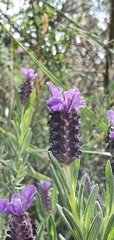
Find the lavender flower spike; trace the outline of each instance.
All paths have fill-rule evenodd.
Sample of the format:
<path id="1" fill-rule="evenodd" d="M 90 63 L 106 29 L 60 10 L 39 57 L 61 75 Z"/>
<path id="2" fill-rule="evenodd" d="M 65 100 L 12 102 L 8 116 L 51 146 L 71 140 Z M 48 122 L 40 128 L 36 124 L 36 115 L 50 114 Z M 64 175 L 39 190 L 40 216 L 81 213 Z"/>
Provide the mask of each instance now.
<path id="1" fill-rule="evenodd" d="M 17 50 L 20 56 L 20 60 L 23 61 L 24 59 L 24 50 L 20 47 L 19 46 Z"/>
<path id="2" fill-rule="evenodd" d="M 52 209 L 52 201 L 50 187 L 51 189 L 52 185 L 50 182 L 46 181 L 42 182 L 44 183 L 38 183 L 39 190 L 42 202 L 44 209 L 47 214 L 51 213 Z"/>
<path id="3" fill-rule="evenodd" d="M 26 78 L 26 79 L 21 88 L 20 94 L 20 98 L 22 103 L 25 104 L 28 99 L 30 95 L 33 90 L 33 83 L 32 79 L 33 81 L 37 76 L 37 74 L 35 74 L 33 69 L 29 69 L 29 70 L 25 68 L 22 68 L 20 69 L 22 73 L 23 73 Z"/>
<path id="4" fill-rule="evenodd" d="M 9 237 L 7 237 L 6 240 L 20 240 L 24 239 L 29 240 L 31 239 L 32 240 L 36 234 L 36 227 L 34 223 L 31 220 L 27 212 L 26 211 L 33 201 L 34 194 L 35 194 L 37 190 L 36 189 L 34 185 L 29 185 L 24 189 L 22 193 L 22 197 L 19 197 L 21 196 L 17 194 L 13 194 L 11 199 L 11 203 L 10 204 L 8 200 L 0 200 L 0 214 L 2 214 L 7 213 L 12 215 L 13 216 L 10 224 L 10 231 L 6 232 L 11 236 Z"/>
<path id="5" fill-rule="evenodd" d="M 114 111 L 110 110 L 107 111 L 107 116 L 110 120 L 111 121 L 111 125 L 109 126 L 108 133 L 108 137 L 107 139 L 108 145 L 107 149 L 113 156 L 114 152 Z"/>
<path id="6" fill-rule="evenodd" d="M 76 157 L 78 158 L 81 153 L 80 149 L 79 149 L 82 144 L 80 140 L 80 125 L 79 120 L 80 116 L 76 114 L 78 109 L 86 107 L 85 101 L 82 99 L 79 91 L 78 88 L 68 90 L 68 91 L 64 92 L 64 98 L 62 95 L 62 88 L 55 86 L 48 82 L 47 84 L 49 88 L 51 96 L 47 102 L 46 101 L 46 105 L 49 110 L 51 117 L 50 122 L 49 120 L 50 130 L 50 138 L 51 148 L 49 149 L 58 160 L 59 162 L 64 163 L 68 165 L 75 161 Z"/>
<path id="7" fill-rule="evenodd" d="M 20 47 L 18 47 L 17 51 L 19 52 L 17 53 L 21 53 L 19 54 L 24 53 L 24 50 Z"/>

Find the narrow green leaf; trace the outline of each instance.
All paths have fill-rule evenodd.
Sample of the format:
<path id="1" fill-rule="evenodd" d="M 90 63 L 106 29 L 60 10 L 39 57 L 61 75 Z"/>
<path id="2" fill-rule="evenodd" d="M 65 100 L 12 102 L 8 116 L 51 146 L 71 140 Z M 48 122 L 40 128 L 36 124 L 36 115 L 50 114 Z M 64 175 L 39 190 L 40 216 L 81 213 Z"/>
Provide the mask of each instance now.
<path id="1" fill-rule="evenodd" d="M 19 110 L 18 112 L 21 114 L 22 108 L 20 100 L 20 97 L 19 92 L 16 86 L 14 86 L 15 93 L 15 97 L 17 105 L 17 106 Z"/>
<path id="2" fill-rule="evenodd" d="M 37 235 L 36 239 L 34 240 L 42 240 L 43 238 L 44 228 L 44 224 L 42 224 Z"/>
<path id="3" fill-rule="evenodd" d="M 74 237 L 75 237 L 74 233 L 72 230 L 72 229 L 69 223 L 64 214 L 62 210 L 62 208 L 58 203 L 57 205 L 57 210 L 63 221 L 66 225 L 69 231 L 71 232 Z M 76 239 L 77 238 L 75 238 L 75 239 Z"/>
<path id="4" fill-rule="evenodd" d="M 47 176 L 40 173 L 34 170 L 34 169 L 30 164 L 29 162 L 28 164 L 29 168 L 27 172 L 27 174 L 33 178 L 34 178 L 40 181 L 42 180 L 43 181 L 47 180 L 48 181 L 52 183 L 53 182 L 51 178 L 47 177 Z"/>
<path id="5" fill-rule="evenodd" d="M 9 139 L 10 138 L 15 145 L 17 142 L 17 140 L 15 136 L 15 135 L 9 132 L 4 132 L 3 135 L 4 133 L 5 137 Z"/>
<path id="6" fill-rule="evenodd" d="M 106 208 L 107 214 L 111 212 L 114 200 L 114 178 L 112 172 L 111 166 L 110 165 L 110 161 L 108 161 L 106 165 L 105 171 L 106 179 Z"/>
<path id="7" fill-rule="evenodd" d="M 57 189 L 54 183 L 52 191 L 52 207 L 53 217 L 55 215 L 56 211 L 57 197 Z"/>
<path id="8" fill-rule="evenodd" d="M 114 227 L 114 214 L 113 214 L 110 219 L 106 219 L 109 221 L 107 221 L 107 225 L 103 239 L 104 240 L 108 239 L 108 237 L 111 231 Z M 114 235 L 113 236 L 114 238 Z M 111 240 L 112 240 L 112 239 L 111 238 Z"/>
<path id="9" fill-rule="evenodd" d="M 99 155 L 110 156 L 112 155 L 108 152 L 100 151 L 94 151 L 84 150 L 85 149 L 81 150 L 83 153 L 93 154 L 97 155 L 98 154 Z"/>
<path id="10" fill-rule="evenodd" d="M 72 236 L 72 235 L 71 231 L 67 231 L 66 235 L 65 233 L 65 238 L 66 240 L 70 240 Z"/>
<path id="11" fill-rule="evenodd" d="M 113 227 L 109 235 L 107 240 L 114 240 L 114 227 Z"/>
<path id="12" fill-rule="evenodd" d="M 84 206 L 83 205 L 83 201 L 84 199 L 83 194 L 85 186 L 85 179 L 87 178 L 87 174 L 86 174 L 82 177 L 81 182 L 82 183 L 79 183 L 78 198 L 77 204 L 77 208 L 79 219 L 82 219 Z"/>
<path id="13" fill-rule="evenodd" d="M 82 226 L 79 226 L 77 222 L 75 220 L 72 214 L 67 209 L 63 207 L 62 210 L 65 216 L 71 227 L 73 234 L 75 237 L 75 239 L 79 240 L 83 240 L 83 234 L 81 230 L 82 228 Z"/>
<path id="14" fill-rule="evenodd" d="M 90 229 L 88 233 L 87 240 L 96 240 L 99 233 L 102 222 L 101 214 L 99 211 L 93 220 L 90 228 Z"/>
<path id="15" fill-rule="evenodd" d="M 48 222 L 47 220 L 48 226 L 48 231 L 49 239 L 52 240 L 57 240 L 56 228 L 55 223 L 55 222 L 52 215 L 51 214 L 48 218 Z"/>
<path id="16" fill-rule="evenodd" d="M 94 114 L 91 110 L 86 107 L 87 108 L 81 108 L 80 111 L 84 113 L 86 117 L 87 116 L 91 121 L 91 122 L 95 124 L 99 129 L 105 133 L 109 132 L 108 131 L 108 128 L 106 124 Z"/>
<path id="17" fill-rule="evenodd" d="M 60 233 L 59 235 L 59 239 L 62 240 L 66 240 Z"/>
<path id="18" fill-rule="evenodd" d="M 9 135 L 7 135 L 7 136 L 9 140 L 12 152 L 16 155 L 14 156 L 17 156 L 17 152 L 16 148 Z"/>
<path id="19" fill-rule="evenodd" d="M 55 170 L 51 164 L 50 166 L 50 172 L 53 179 L 57 188 L 59 194 L 62 202 L 63 202 L 64 206 L 68 208 L 69 210 L 70 208 L 69 201 L 68 200 L 65 191 L 64 193 L 64 189 L 62 187 L 61 182 L 60 182 L 56 173 Z"/>
<path id="20" fill-rule="evenodd" d="M 15 132 L 15 135 L 17 140 L 16 143 L 17 141 L 17 146 L 19 146 L 19 141 L 18 143 L 19 135 L 18 130 L 14 121 L 12 119 L 11 121 L 12 125 Z"/>
<path id="21" fill-rule="evenodd" d="M 73 164 L 70 165 L 70 171 L 72 178 L 71 176 L 71 180 L 72 182 L 71 181 L 72 192 L 75 192 L 76 190 L 77 183 L 78 175 L 80 164 L 80 160 L 78 159 L 76 159 Z"/>
<path id="22" fill-rule="evenodd" d="M 30 142 L 32 135 L 31 128 L 28 128 L 25 133 L 22 140 L 21 139 L 20 149 L 21 153 L 24 152 L 25 149 Z"/>
<path id="23" fill-rule="evenodd" d="M 35 90 L 33 90 L 29 97 L 29 98 L 26 103 L 24 107 L 24 115 L 25 113 L 25 112 L 33 106 L 36 96 Z"/>
<path id="24" fill-rule="evenodd" d="M 101 204 L 98 202 L 98 199 L 95 204 L 94 214 L 97 215 L 98 212 L 102 213 L 101 214 L 102 220 L 103 218 L 103 210 L 104 210 L 102 206 L 103 205 L 100 205 L 102 204 L 102 200 L 101 199 Z"/>
<path id="25" fill-rule="evenodd" d="M 32 116 L 33 112 L 33 108 L 31 105 L 31 107 L 27 109 L 23 116 L 22 115 L 20 126 L 21 134 L 24 135 L 27 130 L 30 126 Z"/>
<path id="26" fill-rule="evenodd" d="M 98 185 L 95 185 L 95 186 L 90 195 L 89 194 L 89 198 L 87 202 L 86 209 L 85 207 L 84 220 L 86 233 L 86 237 L 87 236 L 90 226 L 94 211 L 94 208 L 96 200 L 98 193 Z"/>
<path id="27" fill-rule="evenodd" d="M 49 153 L 49 156 L 51 161 L 53 165 L 59 180 L 61 183 L 62 187 L 66 193 L 71 194 L 70 189 L 67 183 L 67 180 L 64 172 L 63 169 L 60 164 L 57 160 L 50 151 Z"/>
<path id="28" fill-rule="evenodd" d="M 42 163 L 46 163 L 47 161 L 44 157 L 40 152 L 40 149 L 34 149 L 29 146 L 27 146 L 26 151 L 26 153 L 30 154 L 32 156 L 37 157 L 38 161 L 41 161 Z M 41 151 L 44 152 L 44 150 Z"/>
<path id="29" fill-rule="evenodd" d="M 40 219 L 40 220 L 45 222 L 46 215 L 44 210 L 41 198 L 39 192 L 37 192 L 36 197 L 36 208 L 38 215 Z"/>

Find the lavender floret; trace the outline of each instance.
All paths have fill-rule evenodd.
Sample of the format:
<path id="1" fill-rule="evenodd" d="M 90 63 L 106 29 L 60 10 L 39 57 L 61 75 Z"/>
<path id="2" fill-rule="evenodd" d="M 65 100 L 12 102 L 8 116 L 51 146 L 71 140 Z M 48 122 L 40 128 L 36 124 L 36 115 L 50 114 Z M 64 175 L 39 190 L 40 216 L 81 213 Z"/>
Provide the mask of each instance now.
<path id="1" fill-rule="evenodd" d="M 52 211 L 52 198 L 50 189 L 52 186 L 52 184 L 50 182 L 46 181 L 42 182 L 44 183 L 38 183 L 39 192 L 41 197 L 42 202 L 44 209 L 44 210 L 46 214 L 50 214 Z"/>
<path id="2" fill-rule="evenodd" d="M 34 87 L 32 79 L 33 81 L 37 76 L 38 75 L 34 73 L 34 70 L 30 69 L 29 70 L 25 68 L 21 68 L 21 72 L 25 75 L 26 79 L 21 88 L 20 95 L 20 99 L 23 104 L 25 104 L 27 101 L 30 95 L 33 90 Z"/>

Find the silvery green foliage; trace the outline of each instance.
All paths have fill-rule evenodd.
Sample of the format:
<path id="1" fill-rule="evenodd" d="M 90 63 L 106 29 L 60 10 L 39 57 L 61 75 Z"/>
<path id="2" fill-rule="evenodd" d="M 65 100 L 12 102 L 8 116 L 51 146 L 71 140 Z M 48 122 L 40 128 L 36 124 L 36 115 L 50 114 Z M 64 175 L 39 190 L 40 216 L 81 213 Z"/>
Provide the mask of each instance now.
<path id="1" fill-rule="evenodd" d="M 114 190 L 114 179 L 111 168 L 110 161 L 107 162 L 106 167 L 106 186 L 105 199 L 102 203 L 102 207 L 99 203 L 98 198 L 99 187 L 96 183 L 88 195 L 87 194 L 87 190 L 85 194 L 86 186 L 85 182 L 87 178 L 87 174 L 84 174 L 80 181 L 77 181 L 78 176 L 79 164 L 78 158 L 74 163 L 69 166 L 63 165 L 63 167 L 58 164 L 57 160 L 53 157 L 51 153 L 49 153 L 52 164 L 50 168 L 51 170 L 51 174 L 53 179 L 56 184 L 62 203 L 62 205 L 57 204 L 57 210 L 62 219 L 67 227 L 68 231 L 70 231 L 75 240 L 111 240 L 114 235 Z M 59 234 L 59 239 L 62 240 L 66 239 L 66 237 Z M 78 191 L 76 187 L 78 183 Z"/>

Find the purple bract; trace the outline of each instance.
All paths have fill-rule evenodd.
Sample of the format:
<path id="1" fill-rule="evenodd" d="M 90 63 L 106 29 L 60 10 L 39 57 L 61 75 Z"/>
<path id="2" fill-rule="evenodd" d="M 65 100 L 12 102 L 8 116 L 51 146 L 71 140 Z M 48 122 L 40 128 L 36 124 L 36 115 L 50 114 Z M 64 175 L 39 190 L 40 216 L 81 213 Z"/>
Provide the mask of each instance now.
<path id="1" fill-rule="evenodd" d="M 21 71 L 25 76 L 27 80 L 32 80 L 36 78 L 37 76 L 37 74 L 35 74 L 33 69 L 29 69 L 29 70 L 25 68 L 22 68 L 20 69 Z"/>
<path id="2" fill-rule="evenodd" d="M 79 110 L 80 108 L 84 108 L 86 106 L 85 101 L 81 99 L 80 93 L 78 89 L 78 88 L 67 90 L 69 91 L 64 92 L 64 97 L 63 99 L 62 92 L 62 88 L 52 85 L 49 81 L 47 84 L 49 88 L 51 96 L 51 97 L 46 103 L 46 105 L 51 113 L 56 112 L 67 112 L 74 111 L 72 112 Z"/>
<path id="3" fill-rule="evenodd" d="M 108 110 L 107 112 L 107 116 L 111 121 L 111 123 L 114 127 L 114 111 L 112 110 Z"/>
<path id="4" fill-rule="evenodd" d="M 19 48 L 17 49 L 18 53 L 23 54 L 24 52 L 24 51 L 21 47 L 17 47 Z"/>
<path id="5" fill-rule="evenodd" d="M 30 206 L 33 201 L 34 194 L 37 192 L 35 191 L 37 191 L 35 186 L 34 185 L 30 185 L 28 186 L 23 190 L 22 194 L 22 198 L 17 194 L 13 194 L 11 199 L 11 203 L 10 204 L 8 200 L 2 200 L 1 198 L 0 203 L 0 214 L 8 213 L 13 215 L 16 216 L 20 216 L 24 214 L 29 206 Z"/>
<path id="6" fill-rule="evenodd" d="M 41 190 L 46 191 L 47 191 L 51 188 L 52 184 L 46 180 L 42 183 L 38 183 L 38 186 Z"/>

